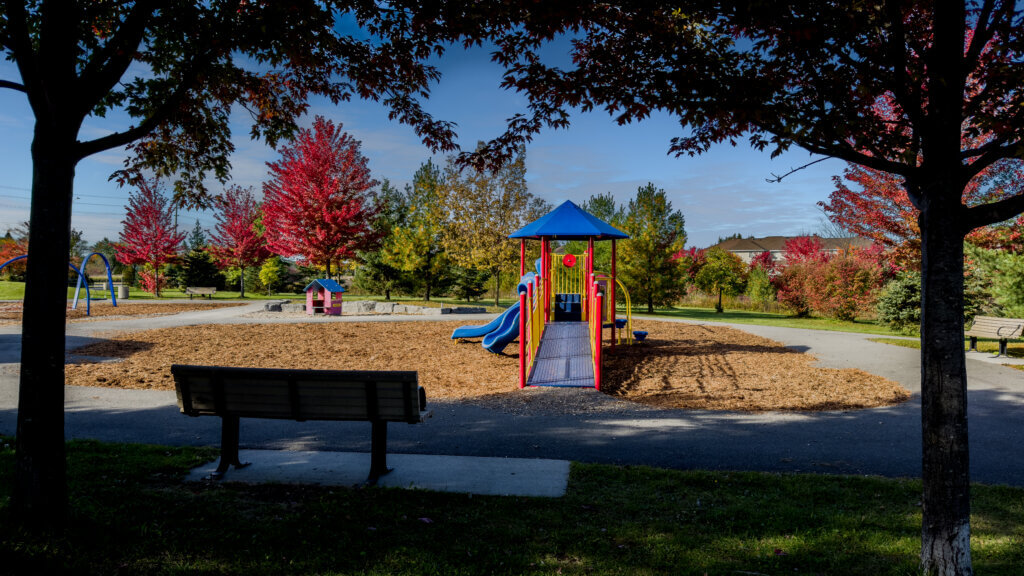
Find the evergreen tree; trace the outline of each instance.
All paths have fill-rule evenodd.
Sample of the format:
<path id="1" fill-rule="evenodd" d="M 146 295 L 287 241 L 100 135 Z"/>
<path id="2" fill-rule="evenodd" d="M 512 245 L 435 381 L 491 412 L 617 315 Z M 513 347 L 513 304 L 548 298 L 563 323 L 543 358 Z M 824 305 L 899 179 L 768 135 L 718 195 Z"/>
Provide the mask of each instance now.
<path id="1" fill-rule="evenodd" d="M 406 187 L 405 195 L 407 210 L 405 221 L 393 229 L 385 253 L 384 263 L 412 274 L 411 281 L 420 286 L 424 292 L 424 299 L 429 301 L 432 294 L 437 294 L 445 284 L 450 284 L 450 263 L 443 247 L 444 217 L 445 212 L 439 188 L 441 177 L 440 169 L 429 160 L 422 164 L 414 175 L 412 185 Z"/>
<path id="2" fill-rule="evenodd" d="M 187 250 L 191 251 L 202 250 L 206 249 L 208 244 L 206 235 L 197 218 L 194 227 L 186 239 L 185 243 Z"/>
<path id="3" fill-rule="evenodd" d="M 583 210 L 615 227 L 621 227 L 623 216 L 623 207 L 617 207 L 612 192 L 602 194 L 592 195 L 580 205 Z M 594 270 L 610 273 L 611 269 L 611 243 L 606 241 L 594 243 Z M 588 249 L 588 243 L 584 241 L 569 241 L 564 245 L 567 253 L 582 254 Z"/>
<path id="4" fill-rule="evenodd" d="M 684 271 L 676 256 L 683 250 L 686 238 L 683 213 L 673 210 L 664 190 L 656 188 L 651 182 L 638 189 L 637 197 L 628 203 L 623 219 L 623 229 L 631 238 L 620 243 L 618 275 L 629 290 L 633 301 L 646 303 L 648 313 L 653 313 L 655 306 L 672 305 L 682 296 L 684 284 Z"/>

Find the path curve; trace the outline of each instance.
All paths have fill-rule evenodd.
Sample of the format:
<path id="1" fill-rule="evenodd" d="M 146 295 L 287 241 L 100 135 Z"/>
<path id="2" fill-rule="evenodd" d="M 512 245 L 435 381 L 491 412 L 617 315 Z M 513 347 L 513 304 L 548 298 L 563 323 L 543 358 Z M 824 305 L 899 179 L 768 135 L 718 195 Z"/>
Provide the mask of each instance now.
<path id="1" fill-rule="evenodd" d="M 862 369 L 897 381 L 914 393 L 911 400 L 899 406 L 840 412 L 755 414 L 652 409 L 615 400 L 589 389 L 544 389 L 542 395 L 591 394 L 597 403 L 614 403 L 613 409 L 581 414 L 561 414 L 548 410 L 511 414 L 473 404 L 452 402 L 431 402 L 434 416 L 422 426 L 391 425 L 389 432 L 389 452 L 401 453 L 544 458 L 689 469 L 866 474 L 898 477 L 921 476 L 920 372 L 918 351 L 869 341 L 870 335 L 750 325 L 725 324 L 816 355 L 821 366 Z M 189 418 L 178 413 L 173 392 L 82 387 L 66 387 L 66 437 L 178 445 L 218 445 L 220 424 L 215 418 Z M 968 391 L 972 480 L 985 483 L 1024 486 L 1024 459 L 1018 439 L 1024 427 L 1024 374 L 970 353 L 968 365 Z M 369 452 L 369 423 L 243 420 L 241 434 L 244 448 Z M 262 309 L 263 301 L 246 306 L 152 318 L 103 321 L 68 324 L 68 349 L 96 340 L 102 332 L 136 330 L 205 323 L 267 322 L 242 315 Z M 20 346 L 20 326 L 0 326 L 0 433 L 13 434 L 16 427 L 17 375 Z M 377 317 L 313 318 L 304 321 L 438 321 L 439 317 Z M 458 315 L 468 323 L 484 322 L 495 315 Z"/>

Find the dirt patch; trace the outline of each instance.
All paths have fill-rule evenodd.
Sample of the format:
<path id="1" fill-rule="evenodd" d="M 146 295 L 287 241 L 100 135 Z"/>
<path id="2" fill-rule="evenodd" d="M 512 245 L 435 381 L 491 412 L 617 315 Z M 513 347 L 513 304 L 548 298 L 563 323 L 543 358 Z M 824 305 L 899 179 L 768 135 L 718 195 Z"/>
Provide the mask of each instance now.
<path id="1" fill-rule="evenodd" d="M 635 406 L 632 401 L 659 408 L 755 411 L 784 410 L 792 411 L 843 410 L 894 404 L 909 399 L 910 393 L 895 382 L 858 370 L 814 367 L 815 357 L 789 349 L 776 342 L 730 328 L 647 321 L 634 325 L 652 333 L 645 343 L 630 347 L 620 346 L 605 355 L 602 394 L 589 390 L 517 389 L 517 347 L 510 345 L 505 356 L 488 353 L 476 341 L 452 342 L 449 334 L 460 322 L 422 322 L 207 325 L 169 328 L 131 333 L 77 349 L 74 354 L 120 358 L 119 362 L 68 364 L 67 383 L 71 385 L 156 389 L 174 389 L 169 369 L 172 363 L 285 368 L 391 370 L 416 370 L 430 400 L 469 400 L 513 412 L 532 410 L 548 400 L 556 411 L 574 413 Z"/>
<path id="2" fill-rule="evenodd" d="M 207 310 L 225 307 L 240 306 L 245 303 L 195 302 L 184 303 L 138 302 L 122 301 L 115 307 L 108 301 L 97 301 L 90 304 L 90 315 L 86 317 L 86 306 L 84 302 L 80 302 L 78 308 L 73 310 L 69 308 L 67 312 L 67 322 L 74 322 L 108 320 L 118 317 L 157 316 L 174 314 L 182 312 Z M 22 319 L 22 303 L 18 302 L 0 303 L 0 325 L 19 324 Z"/>

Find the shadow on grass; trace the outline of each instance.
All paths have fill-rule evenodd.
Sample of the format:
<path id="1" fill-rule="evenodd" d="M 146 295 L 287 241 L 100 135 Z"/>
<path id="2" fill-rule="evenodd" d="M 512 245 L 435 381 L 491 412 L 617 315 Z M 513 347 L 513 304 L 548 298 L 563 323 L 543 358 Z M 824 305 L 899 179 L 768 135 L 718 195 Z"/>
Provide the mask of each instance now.
<path id="1" fill-rule="evenodd" d="M 70 528 L 61 536 L 34 534 L 15 527 L 8 514 L 13 454 L 8 447 L 0 451 L 0 553 L 14 565 L 41 572 L 161 574 L 165 573 L 232 574 L 332 573 L 343 574 L 685 574 L 784 573 L 845 575 L 913 573 L 916 569 L 920 529 L 920 482 L 853 477 L 668 471 L 636 466 L 573 465 L 569 493 L 563 498 L 488 497 L 394 489 L 357 489 L 302 486 L 186 485 L 180 481 L 186 469 L 212 458 L 211 450 L 73 441 L 68 450 L 72 512 Z M 975 487 L 975 569 L 986 574 L 1014 574 L 1024 558 L 1018 528 L 1024 521 L 1024 489 Z"/>

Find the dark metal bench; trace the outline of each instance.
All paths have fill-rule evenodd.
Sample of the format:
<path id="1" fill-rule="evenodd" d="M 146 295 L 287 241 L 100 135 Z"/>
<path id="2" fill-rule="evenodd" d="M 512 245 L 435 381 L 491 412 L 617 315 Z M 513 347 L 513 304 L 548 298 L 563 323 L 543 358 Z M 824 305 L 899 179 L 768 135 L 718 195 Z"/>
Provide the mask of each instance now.
<path id="1" fill-rule="evenodd" d="M 969 330 L 964 333 L 970 338 L 969 351 L 977 352 L 977 337 L 999 338 L 999 351 L 996 357 L 1006 356 L 1007 342 L 1009 338 L 1020 338 L 1024 329 L 1024 319 L 990 317 L 986 316 L 976 316 Z"/>
<path id="2" fill-rule="evenodd" d="M 387 422 L 419 423 L 428 415 L 424 389 L 418 385 L 417 373 L 412 371 L 354 371 L 245 368 L 210 366 L 173 365 L 171 370 L 175 380 L 178 404 L 183 414 L 191 416 L 214 415 L 222 418 L 221 458 L 213 477 L 221 478 L 231 465 L 238 468 L 248 465 L 239 462 L 239 418 L 245 417 L 296 420 L 371 421 L 371 465 L 367 483 L 373 485 L 379 477 L 391 471 L 386 465 Z"/>
<path id="3" fill-rule="evenodd" d="M 184 293 L 189 296 L 190 301 L 194 295 L 206 296 L 208 299 L 212 299 L 212 295 L 214 295 L 216 291 L 216 287 L 186 287 Z"/>

